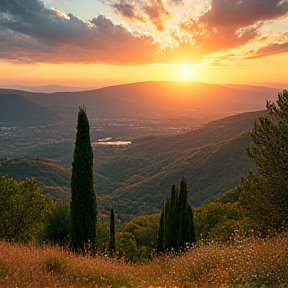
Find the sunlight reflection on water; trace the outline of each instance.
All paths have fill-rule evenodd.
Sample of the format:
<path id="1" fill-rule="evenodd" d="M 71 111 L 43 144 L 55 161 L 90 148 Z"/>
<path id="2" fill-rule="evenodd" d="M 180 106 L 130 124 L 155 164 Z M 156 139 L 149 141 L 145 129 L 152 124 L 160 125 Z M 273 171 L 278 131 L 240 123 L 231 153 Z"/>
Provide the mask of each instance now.
<path id="1" fill-rule="evenodd" d="M 108 142 L 104 141 L 102 142 L 93 142 L 92 145 L 97 145 L 112 146 L 126 146 L 131 144 L 131 141 L 106 141 Z"/>

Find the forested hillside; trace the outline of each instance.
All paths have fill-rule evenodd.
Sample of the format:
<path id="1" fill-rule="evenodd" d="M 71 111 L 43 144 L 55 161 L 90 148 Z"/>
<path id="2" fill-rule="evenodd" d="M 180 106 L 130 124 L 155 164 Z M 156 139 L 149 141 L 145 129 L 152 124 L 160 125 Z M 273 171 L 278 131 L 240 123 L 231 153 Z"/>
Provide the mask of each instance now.
<path id="1" fill-rule="evenodd" d="M 265 111 L 240 114 L 224 118 L 210 123 L 198 129 L 177 135 L 153 136 L 135 139 L 128 148 L 118 150 L 113 148 L 96 146 L 94 150 L 95 164 L 94 174 L 95 190 L 99 197 L 99 204 L 104 207 L 102 213 L 107 214 L 112 203 L 116 209 L 119 219 L 126 221 L 137 215 L 156 213 L 160 210 L 163 202 L 170 193 L 171 185 L 178 182 L 184 173 L 188 183 L 188 197 L 195 208 L 210 199 L 214 198 L 239 184 L 242 177 L 246 176 L 248 171 L 255 169 L 255 165 L 246 154 L 245 149 L 251 143 L 249 132 L 252 128 L 255 120 L 260 116 L 265 115 Z M 41 183 L 43 192 L 51 195 L 55 198 L 63 198 L 70 202 L 70 168 L 65 168 L 59 164 L 51 161 L 31 158 L 34 154 L 31 154 L 29 159 L 21 158 L 1 160 L 0 165 L 0 173 L 6 173 L 18 180 L 22 180 L 27 177 L 34 177 Z M 53 153 L 52 145 L 46 153 Z M 68 153 L 64 149 L 61 153 Z M 103 152 L 106 156 L 103 159 Z"/>
<path id="2" fill-rule="evenodd" d="M 33 177 L 40 184 L 42 193 L 48 195 L 52 197 L 56 200 L 59 199 L 63 199 L 66 201 L 70 201 L 70 185 L 71 171 L 68 169 L 60 165 L 47 160 L 40 159 L 22 158 L 13 158 L 11 159 L 0 159 L 0 174 L 7 174 L 12 177 L 17 181 L 21 181 L 27 178 Z"/>
<path id="3" fill-rule="evenodd" d="M 120 215 L 126 219 L 134 215 L 155 213 L 161 209 L 161 203 L 167 198 L 172 184 L 177 183 L 184 173 L 189 187 L 188 195 L 194 206 L 199 206 L 206 201 L 214 198 L 239 184 L 242 177 L 246 176 L 247 172 L 256 168 L 255 164 L 246 154 L 245 149 L 251 142 L 249 132 L 252 128 L 255 120 L 266 113 L 262 112 L 246 113 L 226 118 L 212 122 L 201 128 L 178 135 L 142 138 L 135 140 L 130 147 L 122 151 L 111 160 L 97 167 L 97 172 L 107 179 L 106 185 L 101 187 L 99 194 L 104 206 L 112 202 Z"/>

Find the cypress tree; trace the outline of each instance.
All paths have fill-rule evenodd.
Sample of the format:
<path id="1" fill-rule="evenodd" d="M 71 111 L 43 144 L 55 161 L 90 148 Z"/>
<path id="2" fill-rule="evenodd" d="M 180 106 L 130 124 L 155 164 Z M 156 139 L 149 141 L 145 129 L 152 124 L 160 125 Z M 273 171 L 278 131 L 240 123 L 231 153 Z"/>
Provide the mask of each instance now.
<path id="1" fill-rule="evenodd" d="M 76 251 L 84 251 L 84 245 L 90 241 L 92 248 L 95 248 L 96 232 L 97 206 L 93 183 L 93 153 L 90 141 L 90 128 L 88 119 L 86 113 L 86 109 L 84 108 L 79 108 L 77 126 L 77 130 L 72 167 L 71 188 L 71 201 L 70 205 L 71 223 L 71 234 L 72 248 Z"/>
<path id="2" fill-rule="evenodd" d="M 175 184 L 174 183 L 172 187 L 171 198 L 171 221 L 170 225 L 171 237 L 171 248 L 178 250 L 178 243 L 176 235 L 180 234 L 179 233 L 179 226 L 178 207 L 178 193 L 177 188 Z"/>
<path id="3" fill-rule="evenodd" d="M 158 239 L 157 248 L 157 252 L 159 253 L 164 251 L 164 211 L 161 212 L 160 223 L 158 233 Z"/>
<path id="4" fill-rule="evenodd" d="M 171 237 L 172 237 L 171 233 L 170 220 L 170 216 L 171 198 L 168 198 L 165 203 L 164 206 L 164 213 L 163 211 L 164 217 L 164 248 L 165 250 L 170 248 L 171 246 Z"/>
<path id="5" fill-rule="evenodd" d="M 157 251 L 162 252 L 165 250 L 169 250 L 173 249 L 178 250 L 183 247 L 187 244 L 191 244 L 195 242 L 195 233 L 192 207 L 188 204 L 187 197 L 187 186 L 186 179 L 183 177 L 180 183 L 180 193 L 178 198 L 178 193 L 176 185 L 172 186 L 171 196 L 164 203 L 161 215 L 160 224 L 158 234 L 158 247 Z"/>
<path id="6" fill-rule="evenodd" d="M 178 242 L 178 246 L 183 248 L 188 239 L 187 232 L 188 229 L 187 224 L 187 208 L 188 204 L 187 199 L 187 185 L 186 180 L 183 175 L 180 184 L 179 204 L 178 214 L 179 212 L 179 227 Z"/>
<path id="7" fill-rule="evenodd" d="M 257 172 L 249 172 L 247 176 L 238 187 L 241 193 L 239 198 L 241 205 L 257 225 L 264 237 L 270 230 L 281 231 L 288 228 L 288 133 L 288 91 L 284 89 L 283 93 L 278 93 L 278 97 L 277 104 L 267 100 L 266 106 L 268 114 L 259 118 L 254 124 L 254 127 L 250 133 L 252 142 L 247 149 L 248 155 L 252 158 L 259 168 Z"/>
<path id="8" fill-rule="evenodd" d="M 110 219 L 110 233 L 109 248 L 110 256 L 113 257 L 114 257 L 115 253 L 115 222 L 115 215 L 114 210 L 115 209 L 111 208 Z"/>

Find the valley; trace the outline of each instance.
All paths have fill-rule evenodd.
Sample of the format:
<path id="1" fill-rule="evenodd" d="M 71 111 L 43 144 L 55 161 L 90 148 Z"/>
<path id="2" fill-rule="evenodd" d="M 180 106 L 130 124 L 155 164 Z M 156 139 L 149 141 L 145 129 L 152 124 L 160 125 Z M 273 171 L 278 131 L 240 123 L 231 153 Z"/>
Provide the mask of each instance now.
<path id="1" fill-rule="evenodd" d="M 34 93 L 23 91 L 0 89 L 0 105 L 2 113 L 0 117 L 0 173 L 13 173 L 5 159 L 19 158 L 18 164 L 13 163 L 15 171 L 19 170 L 17 166 L 31 158 L 30 171 L 37 171 L 37 159 L 46 159 L 48 165 L 58 165 L 60 169 L 66 169 L 68 177 L 71 167 L 75 139 L 77 110 L 84 105 L 87 109 L 90 125 L 91 140 L 94 152 L 95 188 L 104 217 L 108 212 L 107 207 L 114 206 L 121 221 L 128 221 L 136 215 L 153 214 L 159 211 L 164 200 L 170 192 L 171 185 L 179 180 L 184 173 L 187 179 L 189 191 L 189 199 L 195 208 L 203 203 L 220 195 L 238 184 L 248 171 L 256 168 L 244 151 L 250 143 L 249 131 L 253 128 L 253 123 L 265 112 L 250 112 L 264 109 L 266 100 L 274 101 L 277 95 L 276 89 L 243 85 L 229 87 L 201 83 L 183 84 L 168 82 L 145 82 L 101 88 L 95 90 L 78 92 Z M 43 176 L 34 175 L 40 179 L 44 190 L 53 197 L 64 198 L 69 201 L 69 180 L 65 185 L 57 180 L 52 183 L 43 182 Z M 23 179 L 28 176 L 26 169 L 21 171 Z M 116 145 L 107 145 L 103 139 L 107 139 Z"/>

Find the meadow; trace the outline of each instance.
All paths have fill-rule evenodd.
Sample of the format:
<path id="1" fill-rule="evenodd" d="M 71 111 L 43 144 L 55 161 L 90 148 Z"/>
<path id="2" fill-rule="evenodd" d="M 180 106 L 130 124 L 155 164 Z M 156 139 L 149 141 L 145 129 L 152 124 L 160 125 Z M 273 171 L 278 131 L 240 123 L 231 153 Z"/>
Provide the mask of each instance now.
<path id="1" fill-rule="evenodd" d="M 177 287 L 195 288 L 206 287 L 214 288 L 249 287 L 288 287 L 288 233 L 282 233 L 270 238 L 263 239 L 259 238 L 242 238 L 236 237 L 226 244 L 210 243 L 209 245 L 199 244 L 187 252 L 176 255 L 172 253 L 155 258 L 151 261 L 141 264 L 126 263 L 123 259 L 110 258 L 104 255 L 90 256 L 77 255 L 63 248 L 47 245 L 38 246 L 33 242 L 26 245 L 4 242 L 0 242 L 0 287 L 14 288 L 41 287 L 69 287 L 73 288 L 84 287 Z"/>

